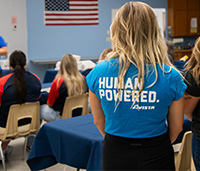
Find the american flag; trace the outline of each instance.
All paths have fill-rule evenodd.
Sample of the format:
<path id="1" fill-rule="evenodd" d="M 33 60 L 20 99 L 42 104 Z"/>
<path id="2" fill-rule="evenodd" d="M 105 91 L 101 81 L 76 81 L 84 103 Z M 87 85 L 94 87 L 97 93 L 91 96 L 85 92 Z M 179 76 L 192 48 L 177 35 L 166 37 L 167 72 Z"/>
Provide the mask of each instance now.
<path id="1" fill-rule="evenodd" d="M 45 1 L 44 22 L 46 26 L 65 25 L 96 25 L 99 23 L 98 12 L 98 0 L 45 0 Z"/>

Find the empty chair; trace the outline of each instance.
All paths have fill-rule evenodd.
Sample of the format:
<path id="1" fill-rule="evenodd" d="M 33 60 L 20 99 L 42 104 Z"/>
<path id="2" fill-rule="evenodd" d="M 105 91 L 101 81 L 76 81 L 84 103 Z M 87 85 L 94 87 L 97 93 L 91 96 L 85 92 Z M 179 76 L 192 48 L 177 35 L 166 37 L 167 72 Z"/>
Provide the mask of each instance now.
<path id="1" fill-rule="evenodd" d="M 2 160 L 4 170 L 6 170 L 5 161 L 5 159 L 1 145 L 3 141 L 17 139 L 15 138 L 21 137 L 25 137 L 24 149 L 23 154 L 23 160 L 24 158 L 26 145 L 28 137 L 28 136 L 37 132 L 39 132 L 38 131 L 40 127 L 40 117 L 39 113 L 40 111 L 40 107 L 39 102 L 28 102 L 21 105 L 19 104 L 15 104 L 10 107 L 7 121 L 6 128 L 4 128 L 0 127 L 0 153 Z M 28 121 L 25 125 L 20 123 L 23 121 L 25 121 L 25 118 L 27 122 Z"/>
<path id="2" fill-rule="evenodd" d="M 180 149 L 177 153 L 176 151 L 174 156 L 175 158 L 175 166 L 177 171 L 186 171 L 191 169 L 191 147 L 192 137 L 192 133 L 191 131 L 187 131 L 186 133 L 185 131 Z"/>
<path id="3" fill-rule="evenodd" d="M 75 96 L 68 97 L 66 98 L 62 114 L 62 119 L 71 118 L 74 110 L 80 109 L 81 113 L 79 114 L 82 115 L 88 114 L 88 100 L 89 94 L 87 93 L 84 94 Z"/>

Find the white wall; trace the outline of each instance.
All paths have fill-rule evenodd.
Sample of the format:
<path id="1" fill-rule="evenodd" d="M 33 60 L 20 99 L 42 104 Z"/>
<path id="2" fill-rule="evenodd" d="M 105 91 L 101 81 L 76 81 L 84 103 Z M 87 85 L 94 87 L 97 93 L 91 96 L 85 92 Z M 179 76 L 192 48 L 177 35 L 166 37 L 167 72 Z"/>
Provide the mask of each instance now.
<path id="1" fill-rule="evenodd" d="M 4 40 L 7 42 L 8 50 L 8 55 L 9 55 L 15 50 L 22 50 L 26 55 L 28 54 L 27 49 L 27 23 L 26 4 L 26 0 L 0 0 L 0 35 L 3 36 Z M 17 18 L 17 27 L 15 31 L 13 30 L 12 19 L 13 16 Z"/>

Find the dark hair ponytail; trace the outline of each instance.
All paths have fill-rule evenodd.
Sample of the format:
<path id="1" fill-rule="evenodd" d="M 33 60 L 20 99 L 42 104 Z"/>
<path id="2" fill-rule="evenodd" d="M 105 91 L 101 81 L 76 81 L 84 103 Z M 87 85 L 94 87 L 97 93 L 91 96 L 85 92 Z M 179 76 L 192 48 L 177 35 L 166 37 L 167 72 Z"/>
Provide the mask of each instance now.
<path id="1" fill-rule="evenodd" d="M 14 70 L 14 80 L 13 78 L 14 83 L 13 83 L 17 93 L 17 98 L 20 105 L 26 101 L 26 82 L 24 72 L 24 67 L 26 64 L 26 58 L 25 54 L 21 51 L 17 51 L 16 49 L 10 56 L 10 65 Z"/>

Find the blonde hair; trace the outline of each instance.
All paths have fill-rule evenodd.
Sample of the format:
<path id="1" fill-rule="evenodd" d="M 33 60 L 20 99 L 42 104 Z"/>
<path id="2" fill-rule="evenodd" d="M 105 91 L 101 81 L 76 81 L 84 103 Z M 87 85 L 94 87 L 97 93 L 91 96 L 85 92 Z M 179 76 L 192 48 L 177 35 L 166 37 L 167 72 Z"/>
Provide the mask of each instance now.
<path id="1" fill-rule="evenodd" d="M 186 62 L 186 66 L 185 70 L 189 70 L 191 73 L 194 79 L 199 86 L 200 84 L 200 77 L 199 79 L 200 73 L 200 37 L 196 40 L 195 45 L 192 52 L 191 57 L 187 63 Z"/>
<path id="2" fill-rule="evenodd" d="M 113 51 L 109 54 L 109 58 L 114 58 L 118 56 L 120 64 L 119 69 L 118 79 L 120 88 L 118 90 L 119 94 L 124 82 L 124 77 L 127 71 L 131 64 L 135 65 L 138 70 L 138 79 L 141 82 L 138 82 L 139 90 L 137 94 L 138 97 L 143 89 L 144 85 L 144 81 L 145 71 L 148 72 L 148 65 L 145 70 L 145 64 L 152 64 L 154 68 L 156 76 L 155 80 L 151 86 L 152 86 L 156 83 L 158 75 L 157 68 L 156 64 L 159 64 L 164 73 L 164 64 L 172 66 L 168 58 L 167 50 L 165 40 L 161 35 L 159 25 L 158 27 L 157 19 L 151 7 L 144 3 L 140 2 L 136 2 L 132 1 L 125 4 L 121 7 L 117 13 L 115 18 L 110 28 L 112 44 L 113 46 Z M 132 92 L 136 91 L 136 89 Z"/>
<path id="3" fill-rule="evenodd" d="M 68 95 L 71 96 L 79 95 L 84 93 L 86 90 L 86 85 L 85 81 L 83 77 L 79 71 L 77 66 L 77 62 L 75 58 L 70 54 L 65 54 L 67 55 L 64 55 L 61 61 L 60 68 L 56 76 L 56 78 L 61 79 L 59 78 L 63 77 L 68 91 Z"/>
<path id="4" fill-rule="evenodd" d="M 101 54 L 99 58 L 98 63 L 106 59 L 107 58 L 107 54 L 111 52 L 113 50 L 110 48 L 106 48 L 108 49 L 104 49 L 104 50 Z"/>

